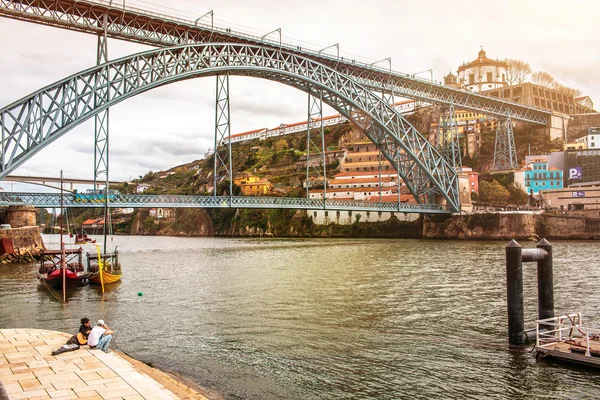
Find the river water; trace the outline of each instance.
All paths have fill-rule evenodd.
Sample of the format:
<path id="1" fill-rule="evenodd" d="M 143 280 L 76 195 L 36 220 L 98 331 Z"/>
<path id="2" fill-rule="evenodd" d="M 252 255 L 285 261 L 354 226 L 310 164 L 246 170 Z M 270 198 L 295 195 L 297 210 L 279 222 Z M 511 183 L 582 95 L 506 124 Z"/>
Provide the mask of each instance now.
<path id="1" fill-rule="evenodd" d="M 237 239 L 116 236 L 111 244 L 119 246 L 124 273 L 122 282 L 113 286 L 102 296 L 98 287 L 88 285 L 68 292 L 68 302 L 63 306 L 47 288 L 36 282 L 36 265 L 0 266 L 0 328 L 42 328 L 76 333 L 80 317 L 103 318 L 116 333 L 113 346 L 140 360 L 177 372 L 229 399 L 462 399 L 599 398 L 600 373 L 536 359 L 527 350 L 510 350 L 507 345 L 507 330 L 504 249 L 506 242 L 480 242 L 348 239 Z M 555 313 L 582 312 L 586 321 L 600 327 L 600 247 L 597 242 L 555 242 L 554 251 Z M 525 321 L 534 321 L 537 311 L 535 264 L 525 264 Z M 46 243 L 57 245 L 57 239 L 45 236 Z"/>

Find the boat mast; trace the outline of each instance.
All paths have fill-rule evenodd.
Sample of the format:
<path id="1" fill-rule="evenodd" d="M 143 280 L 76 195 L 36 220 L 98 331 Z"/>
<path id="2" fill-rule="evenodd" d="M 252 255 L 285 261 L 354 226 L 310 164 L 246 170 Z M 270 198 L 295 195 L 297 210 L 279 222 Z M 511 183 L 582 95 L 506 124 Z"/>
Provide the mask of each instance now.
<path id="1" fill-rule="evenodd" d="M 108 171 L 106 175 L 107 177 L 105 185 L 105 202 L 104 217 L 103 232 L 104 250 L 104 254 L 107 254 L 107 225 L 109 218 L 109 192 Z"/>
<path id="2" fill-rule="evenodd" d="M 66 270 L 65 249 L 63 239 L 63 224 L 64 206 L 63 201 L 64 203 L 63 192 L 63 172 L 61 169 L 60 175 L 61 187 L 60 191 L 61 195 L 60 197 L 61 201 L 61 208 L 60 231 L 60 237 L 61 259 L 62 285 L 63 299 L 63 303 L 67 302 L 66 301 Z"/>

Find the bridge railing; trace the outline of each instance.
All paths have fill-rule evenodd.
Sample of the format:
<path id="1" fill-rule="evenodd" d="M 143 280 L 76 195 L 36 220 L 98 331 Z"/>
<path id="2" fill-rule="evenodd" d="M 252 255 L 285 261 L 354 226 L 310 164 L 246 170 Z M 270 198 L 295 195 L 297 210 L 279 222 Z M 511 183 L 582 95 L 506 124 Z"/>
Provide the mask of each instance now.
<path id="1" fill-rule="evenodd" d="M 287 197 L 218 196 L 186 195 L 167 194 L 163 195 L 123 194 L 109 194 L 109 208 L 153 208 L 157 207 L 174 208 L 261 208 L 265 209 L 278 208 L 314 210 L 370 211 L 420 213 L 442 213 L 447 214 L 452 212 L 451 208 L 445 205 L 363 201 L 310 199 Z M 29 205 L 41 208 L 60 208 L 62 202 L 65 207 L 73 207 L 77 208 L 104 207 L 106 200 L 105 194 L 80 194 L 70 193 L 63 196 L 57 193 L 28 193 L 6 192 L 0 194 L 0 206 L 17 205 Z"/>

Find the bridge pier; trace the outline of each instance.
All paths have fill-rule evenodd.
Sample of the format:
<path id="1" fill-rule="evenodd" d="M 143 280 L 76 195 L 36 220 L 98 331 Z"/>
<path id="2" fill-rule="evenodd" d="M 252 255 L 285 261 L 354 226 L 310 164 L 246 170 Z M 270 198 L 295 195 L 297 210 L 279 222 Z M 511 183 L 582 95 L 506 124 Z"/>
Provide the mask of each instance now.
<path id="1" fill-rule="evenodd" d="M 94 115 L 94 127 L 95 131 L 94 138 L 94 189 L 99 189 L 99 184 L 97 180 L 103 173 L 105 176 L 106 187 L 108 187 L 109 175 L 109 110 L 108 108 Z M 101 21 L 103 32 L 97 36 L 97 65 L 100 65 L 108 61 L 107 15 L 106 12 Z M 99 106 L 100 100 L 95 96 L 95 106 Z M 108 102 L 108 88 L 103 95 L 106 96 L 105 102 Z"/>
<path id="2" fill-rule="evenodd" d="M 309 90 L 308 97 L 307 138 L 306 161 L 306 198 L 309 198 L 309 189 L 311 185 L 308 184 L 309 180 L 311 161 L 310 159 L 311 149 L 315 150 L 316 153 L 321 155 L 321 163 L 323 170 L 322 176 L 318 168 L 318 164 L 312 165 L 314 172 L 323 180 L 323 198 L 326 202 L 327 194 L 327 179 L 326 170 L 325 147 L 324 129 L 323 120 L 323 91 L 320 89 L 315 89 L 316 93 Z M 311 129 L 318 129 L 319 142 L 315 143 L 312 136 L 318 136 L 311 133 Z"/>
<path id="3" fill-rule="evenodd" d="M 214 195 L 218 197 L 218 186 L 220 178 L 219 173 L 225 172 L 229 180 L 229 197 L 233 195 L 232 190 L 233 186 L 232 165 L 232 153 L 231 149 L 232 141 L 230 137 L 230 113 L 229 90 L 229 73 L 216 76 L 216 98 L 215 121 L 214 169 Z"/>
<path id="4" fill-rule="evenodd" d="M 508 117 L 498 121 L 496 129 L 496 136 L 492 171 L 513 170 L 518 169 L 519 165 L 516 154 L 513 131 L 512 118 Z"/>
<path id="5" fill-rule="evenodd" d="M 438 129 L 438 147 L 442 156 L 456 171 L 460 171 L 462 168 L 462 162 L 460 150 L 460 145 L 458 137 L 458 130 L 454 110 L 454 104 L 450 103 L 447 112 L 441 117 L 442 119 Z"/>

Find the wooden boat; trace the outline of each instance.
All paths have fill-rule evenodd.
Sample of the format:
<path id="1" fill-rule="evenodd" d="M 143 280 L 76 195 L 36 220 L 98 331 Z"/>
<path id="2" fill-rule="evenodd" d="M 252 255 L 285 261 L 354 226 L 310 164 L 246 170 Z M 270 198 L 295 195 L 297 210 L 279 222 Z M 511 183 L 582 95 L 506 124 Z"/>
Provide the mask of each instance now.
<path id="1" fill-rule="evenodd" d="M 82 248 L 77 249 L 53 250 L 44 250 L 41 254 L 41 260 L 38 272 L 38 279 L 53 288 L 63 288 L 63 279 L 66 287 L 81 286 L 88 275 L 85 271 L 82 259 Z M 62 266 L 64 257 L 64 269 Z"/>
<path id="2" fill-rule="evenodd" d="M 87 270 L 89 274 L 89 281 L 93 283 L 102 284 L 102 293 L 104 293 L 104 285 L 118 282 L 121 278 L 122 272 L 117 249 L 112 253 L 107 252 L 107 236 L 108 234 L 107 227 L 110 223 L 109 203 L 111 199 L 111 191 L 109 190 L 108 173 L 107 174 L 107 179 L 104 191 L 100 193 L 104 193 L 104 220 L 103 227 L 104 249 L 104 253 L 101 253 L 100 246 L 96 243 L 97 256 L 87 254 Z"/>
<path id="3" fill-rule="evenodd" d="M 82 230 L 81 232 L 76 234 L 75 240 L 75 244 L 79 245 L 84 244 L 91 244 L 96 243 L 96 239 L 89 238 L 86 232 Z"/>
<path id="4" fill-rule="evenodd" d="M 98 251 L 97 255 L 87 253 L 87 263 L 88 279 L 90 283 L 103 284 L 109 284 L 114 283 L 120 280 L 122 275 L 122 272 L 117 250 L 113 253 L 109 253 L 101 254 L 99 247 L 97 244 Z"/>

